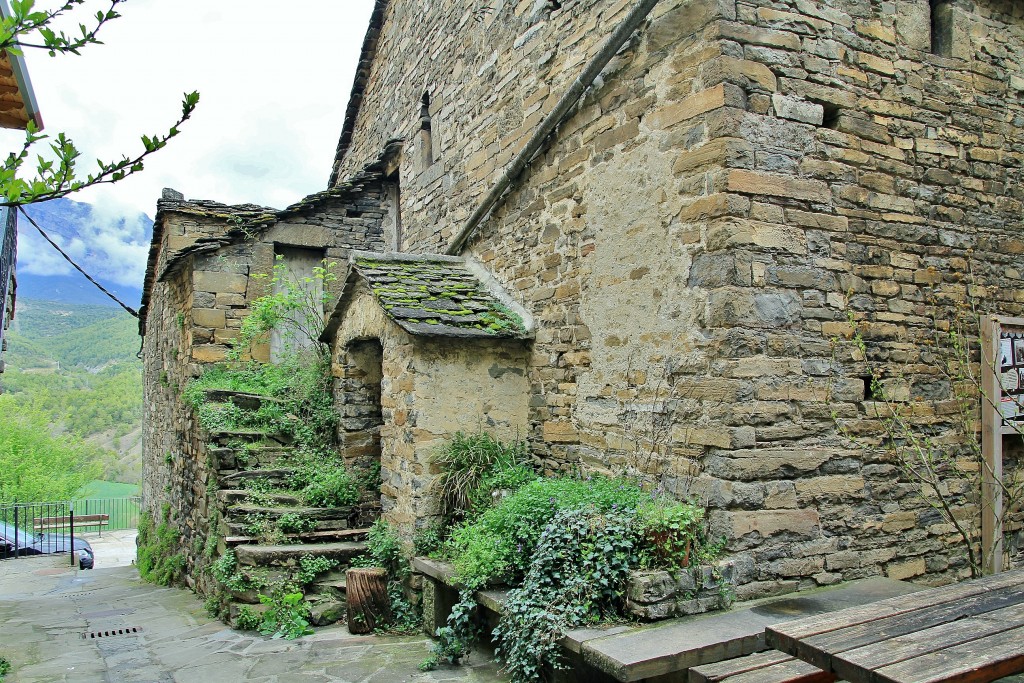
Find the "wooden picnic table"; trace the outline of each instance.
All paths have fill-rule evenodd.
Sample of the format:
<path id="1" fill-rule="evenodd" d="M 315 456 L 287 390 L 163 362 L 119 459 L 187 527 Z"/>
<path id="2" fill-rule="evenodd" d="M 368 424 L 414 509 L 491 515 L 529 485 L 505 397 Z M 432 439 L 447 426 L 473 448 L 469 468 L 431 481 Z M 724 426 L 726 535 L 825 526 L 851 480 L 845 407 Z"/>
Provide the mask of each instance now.
<path id="1" fill-rule="evenodd" d="M 1024 570 L 1013 570 L 969 581 L 884 600 L 866 605 L 769 626 L 765 631 L 768 646 L 794 656 L 851 683 L 984 683 L 1024 671 Z"/>

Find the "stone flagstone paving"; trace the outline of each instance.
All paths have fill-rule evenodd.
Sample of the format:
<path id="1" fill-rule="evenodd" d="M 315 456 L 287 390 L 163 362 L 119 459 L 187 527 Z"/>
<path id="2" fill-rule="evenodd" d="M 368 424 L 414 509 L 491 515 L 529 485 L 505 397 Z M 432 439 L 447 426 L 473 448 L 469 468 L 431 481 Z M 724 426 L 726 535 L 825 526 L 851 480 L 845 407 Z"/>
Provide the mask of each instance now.
<path id="1" fill-rule="evenodd" d="M 475 654 L 462 666 L 421 673 L 417 668 L 428 652 L 428 640 L 421 636 L 352 636 L 343 626 L 321 629 L 314 635 L 293 641 L 277 640 L 231 630 L 207 615 L 200 600 L 189 591 L 152 586 L 141 581 L 134 566 L 80 571 L 66 567 L 67 557 L 48 557 L 0 562 L 0 655 L 10 660 L 14 668 L 4 683 L 96 682 L 117 683 L 184 683 L 249 681 L 263 683 L 397 683 L 405 681 L 462 681 L 466 683 L 488 683 L 506 680 L 485 655 Z M 138 628 L 139 633 L 83 639 L 83 633 Z"/>

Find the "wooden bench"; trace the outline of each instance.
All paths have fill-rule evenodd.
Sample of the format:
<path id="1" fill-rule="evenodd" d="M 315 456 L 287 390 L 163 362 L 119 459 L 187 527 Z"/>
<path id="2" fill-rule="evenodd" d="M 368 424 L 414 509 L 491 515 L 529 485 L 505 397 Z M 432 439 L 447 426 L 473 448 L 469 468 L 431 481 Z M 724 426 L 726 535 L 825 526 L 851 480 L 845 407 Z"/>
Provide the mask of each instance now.
<path id="1" fill-rule="evenodd" d="M 763 652 L 720 662 L 691 668 L 688 674 L 688 683 L 831 683 L 837 679 L 835 675 L 784 653 L 773 650 Z"/>
<path id="2" fill-rule="evenodd" d="M 33 520 L 33 527 L 36 532 L 58 529 L 63 530 L 70 530 L 71 518 L 69 515 L 64 517 L 51 517 L 37 518 Z M 94 514 L 92 515 L 74 515 L 74 521 L 75 529 L 88 528 L 98 528 L 101 532 L 103 527 L 109 526 L 109 514 Z"/>

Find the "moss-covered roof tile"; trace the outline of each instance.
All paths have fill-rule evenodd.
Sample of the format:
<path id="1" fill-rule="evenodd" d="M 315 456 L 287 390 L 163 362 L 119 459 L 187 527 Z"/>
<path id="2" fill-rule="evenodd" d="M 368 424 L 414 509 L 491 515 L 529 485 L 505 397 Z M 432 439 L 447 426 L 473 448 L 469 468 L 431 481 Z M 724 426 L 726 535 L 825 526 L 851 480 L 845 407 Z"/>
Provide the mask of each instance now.
<path id="1" fill-rule="evenodd" d="M 502 303 L 501 298 L 468 269 L 464 261 L 455 257 L 431 255 L 415 256 L 404 254 L 370 254 L 363 252 L 352 256 L 352 272 L 362 277 L 387 315 L 409 333 L 419 335 L 494 338 L 526 338 L 531 336 L 521 316 Z"/>

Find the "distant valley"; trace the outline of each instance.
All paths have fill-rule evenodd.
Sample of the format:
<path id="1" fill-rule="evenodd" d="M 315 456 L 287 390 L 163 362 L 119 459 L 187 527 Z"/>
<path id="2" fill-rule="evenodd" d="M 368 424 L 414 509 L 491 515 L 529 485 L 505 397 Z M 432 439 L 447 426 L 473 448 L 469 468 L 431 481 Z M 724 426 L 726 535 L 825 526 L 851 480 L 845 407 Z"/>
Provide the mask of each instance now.
<path id="1" fill-rule="evenodd" d="M 32 450 L 41 473 L 24 464 L 7 482 L 0 482 L 0 499 L 84 495 L 115 489 L 109 482 L 139 483 L 141 474 L 142 379 L 138 322 L 76 272 L 69 272 L 62 257 L 35 234 L 35 228 L 20 218 L 16 313 L 7 335 L 6 372 L 0 375 L 0 410 L 9 428 L 0 437 L 0 462 L 4 452 L 24 448 Z M 91 206 L 63 199 L 28 209 L 30 213 L 85 269 L 132 308 L 139 307 L 145 248 L 151 234 L 151 222 L 143 215 L 114 221 L 106 228 Z M 46 476 L 55 466 L 63 471 Z M 21 441 L 5 445 L 4 439 Z"/>

